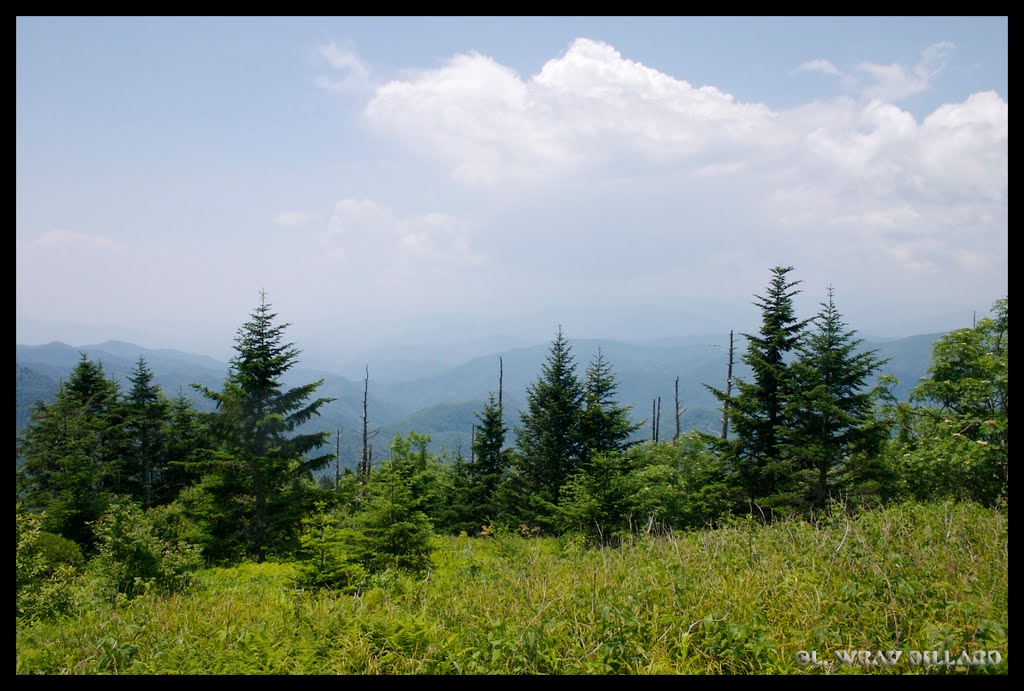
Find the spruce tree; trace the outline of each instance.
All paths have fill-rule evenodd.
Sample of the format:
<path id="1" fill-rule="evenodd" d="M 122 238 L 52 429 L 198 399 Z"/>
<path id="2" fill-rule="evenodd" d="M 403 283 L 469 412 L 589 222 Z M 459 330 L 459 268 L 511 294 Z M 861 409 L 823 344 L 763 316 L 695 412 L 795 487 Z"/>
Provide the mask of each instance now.
<path id="1" fill-rule="evenodd" d="M 796 382 L 794 398 L 791 402 L 788 449 L 797 471 L 801 475 L 798 500 L 802 505 L 823 509 L 831 497 L 837 499 L 853 488 L 856 481 L 855 467 L 850 467 L 848 460 L 856 453 L 866 458 L 877 458 L 886 431 L 875 415 L 877 395 L 869 386 L 871 379 L 887 361 L 877 358 L 877 350 L 863 350 L 863 340 L 855 337 L 856 331 L 848 330 L 835 305 L 833 289 L 829 287 L 826 302 L 820 303 L 821 310 L 814 318 L 815 328 L 807 337 L 792 368 Z"/>
<path id="2" fill-rule="evenodd" d="M 230 371 L 221 391 L 201 390 L 218 405 L 213 417 L 213 430 L 220 443 L 204 483 L 217 496 L 221 510 L 235 534 L 221 535 L 231 541 L 240 538 L 249 556 L 263 562 L 272 546 L 281 543 L 299 525 L 299 517 L 307 512 L 302 504 L 308 497 L 299 497 L 303 480 L 314 490 L 312 472 L 324 468 L 333 458 L 333 453 L 306 456 L 329 442 L 329 432 L 296 433 L 297 428 L 309 421 L 330 398 L 309 399 L 323 383 L 323 379 L 289 389 L 283 387 L 282 378 L 297 362 L 299 352 L 292 343 L 284 342 L 284 331 L 290 324 L 275 324 L 276 317 L 261 290 L 259 305 L 238 332 Z"/>
<path id="3" fill-rule="evenodd" d="M 425 513 L 420 510 L 409 483 L 400 470 L 388 459 L 371 477 L 368 483 L 365 509 L 354 517 L 358 537 L 353 546 L 356 560 L 371 573 L 394 569 L 420 574 L 429 570 L 432 550 L 433 525 Z"/>
<path id="4" fill-rule="evenodd" d="M 505 446 L 506 428 L 503 421 L 503 410 L 492 392 L 482 411 L 476 415 L 479 424 L 472 445 L 472 461 L 467 464 L 464 472 L 466 477 L 465 500 L 467 504 L 467 519 L 476 529 L 495 520 L 499 509 L 496 500 L 496 493 L 509 466 L 509 455 Z"/>
<path id="5" fill-rule="evenodd" d="M 527 388 L 527 410 L 521 414 L 521 426 L 515 431 L 519 448 L 524 497 L 531 505 L 526 513 L 527 518 L 542 521 L 552 513 L 558 501 L 560 491 L 568 476 L 580 465 L 585 453 L 581 431 L 582 406 L 584 399 L 584 388 L 576 373 L 576 365 L 568 342 L 560 326 L 555 339 L 551 345 L 549 355 L 542 368 L 541 376 Z"/>
<path id="6" fill-rule="evenodd" d="M 202 466 L 200 460 L 212 445 L 209 439 L 209 428 L 204 423 L 205 416 L 197 410 L 184 392 L 179 391 L 178 395 L 171 399 L 168 416 L 167 431 L 166 462 L 162 479 L 162 490 L 169 500 L 174 500 L 183 489 L 197 482 L 200 478 Z"/>
<path id="7" fill-rule="evenodd" d="M 597 353 L 587 368 L 584 386 L 583 407 L 581 415 L 581 423 L 582 442 L 585 449 L 585 457 L 588 461 L 596 455 L 623 451 L 635 442 L 632 437 L 642 424 L 633 422 L 630 415 L 631 407 L 619 404 L 616 399 L 618 384 L 610 363 L 604 359 L 602 351 L 599 347 Z"/>
<path id="8" fill-rule="evenodd" d="M 101 363 L 89 360 L 84 354 L 66 381 L 61 382 L 53 404 L 37 403 L 32 410 L 32 420 L 17 439 L 17 453 L 20 463 L 17 469 L 18 497 L 28 511 L 45 511 L 44 529 L 75 541 L 81 546 L 91 546 L 94 540 L 90 524 L 104 512 L 114 494 L 122 490 L 119 430 L 119 385 L 106 377 Z"/>
<path id="9" fill-rule="evenodd" d="M 789 275 L 793 267 L 776 266 L 771 269 L 772 278 L 765 296 L 755 296 L 756 304 L 761 310 L 761 329 L 757 335 L 743 334 L 749 343 L 742 360 L 752 369 L 752 380 L 736 378 L 731 396 L 711 387 L 707 387 L 729 409 L 729 420 L 735 438 L 713 442 L 723 453 L 739 487 L 746 495 L 752 512 L 759 513 L 755 505 L 768 516 L 772 505 L 785 504 L 793 470 L 787 450 L 788 407 L 793 400 L 795 384 L 790 361 L 802 342 L 809 319 L 801 320 L 796 317 L 793 299 L 801 291 L 794 289 L 801 282 L 790 280 Z"/>
<path id="10" fill-rule="evenodd" d="M 123 402 L 122 409 L 124 417 L 123 429 L 125 482 L 128 494 L 141 503 L 144 508 L 150 508 L 167 497 L 163 484 L 167 458 L 168 440 L 167 427 L 170 421 L 170 402 L 154 380 L 154 376 L 144 357 L 140 356 L 129 379 L 132 385 Z"/>

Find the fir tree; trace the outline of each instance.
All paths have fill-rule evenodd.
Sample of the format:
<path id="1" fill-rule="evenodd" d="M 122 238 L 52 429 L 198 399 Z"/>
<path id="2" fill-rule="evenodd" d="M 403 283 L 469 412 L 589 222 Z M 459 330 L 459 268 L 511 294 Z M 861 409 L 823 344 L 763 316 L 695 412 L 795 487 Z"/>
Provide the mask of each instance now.
<path id="1" fill-rule="evenodd" d="M 166 496 L 163 486 L 168 446 L 167 426 L 170 418 L 170 403 L 160 388 L 154 382 L 154 376 L 145 359 L 140 356 L 129 379 L 132 385 L 123 402 L 122 409 L 124 417 L 123 432 L 125 466 L 124 471 L 127 493 L 140 502 L 144 508 L 149 508 L 158 503 L 158 499 Z"/>
<path id="2" fill-rule="evenodd" d="M 44 530 L 59 534 L 87 547 L 93 544 L 93 534 L 89 525 L 105 511 L 113 494 L 122 490 L 119 432 L 119 388 L 116 382 L 107 378 L 101 363 L 91 361 L 83 354 L 67 381 L 61 382 L 53 404 L 37 403 L 32 410 L 32 420 L 17 439 L 17 453 L 20 463 L 17 469 L 18 496 L 28 511 L 45 511 Z"/>
<path id="3" fill-rule="evenodd" d="M 521 417 L 521 426 L 516 431 L 524 492 L 534 506 L 528 512 L 541 521 L 554 510 L 562 486 L 571 473 L 580 465 L 585 453 L 581 431 L 581 420 L 584 388 L 576 373 L 576 365 L 568 343 L 560 326 L 540 377 L 527 388 L 527 408 Z"/>
<path id="4" fill-rule="evenodd" d="M 615 396 L 618 388 L 618 384 L 611 366 L 604 358 L 603 353 L 600 348 L 587 369 L 584 385 L 583 407 L 581 417 L 582 441 L 588 461 L 596 455 L 623 451 L 636 442 L 631 440 L 636 431 L 640 429 L 642 423 L 634 423 L 630 416 L 631 408 L 617 403 Z"/>
<path id="5" fill-rule="evenodd" d="M 791 281 L 788 276 L 794 267 L 775 266 L 772 270 L 772 278 L 765 296 L 755 296 L 756 304 L 761 308 L 762 322 L 758 335 L 744 334 L 749 344 L 742 359 L 752 370 L 752 381 L 736 378 L 733 393 L 729 396 L 714 388 L 708 387 L 728 408 L 731 428 L 735 435 L 733 439 L 719 440 L 716 444 L 726 458 L 739 486 L 747 496 L 752 512 L 758 512 L 755 504 L 770 513 L 770 504 L 786 503 L 793 470 L 787 451 L 786 436 L 788 408 L 793 398 L 795 385 L 790 360 L 801 343 L 809 320 L 797 320 L 793 301 L 799 281 Z"/>
<path id="6" fill-rule="evenodd" d="M 355 516 L 355 523 L 359 536 L 354 546 L 355 559 L 371 573 L 392 569 L 423 573 L 429 569 L 433 530 L 430 519 L 419 508 L 408 481 L 389 459 L 371 477 L 367 486 L 367 496 L 364 510 Z"/>
<path id="7" fill-rule="evenodd" d="M 814 319 L 815 327 L 799 350 L 799 356 L 792 366 L 796 384 L 794 397 L 790 405 L 789 452 L 798 472 L 802 473 L 799 501 L 818 509 L 824 508 L 830 499 L 850 490 L 856 480 L 848 461 L 854 453 L 869 458 L 877 457 L 886 432 L 875 414 L 877 393 L 867 385 L 885 361 L 878 358 L 876 350 L 863 350 L 855 331 L 848 330 L 834 303 L 833 289 L 829 286 L 827 301 L 820 303 L 821 310 Z"/>
<path id="8" fill-rule="evenodd" d="M 469 522 L 477 529 L 495 519 L 499 509 L 496 499 L 496 494 L 502 480 L 507 471 L 510 459 L 505 444 L 507 429 L 504 424 L 502 408 L 492 393 L 482 411 L 477 414 L 478 426 L 472 445 L 473 449 L 472 461 L 466 465 L 464 472 L 466 477 L 465 499 Z"/>
<path id="9" fill-rule="evenodd" d="M 287 390 L 280 379 L 297 363 L 299 352 L 292 343 L 284 343 L 284 331 L 289 324 L 278 324 L 262 291 L 259 305 L 245 324 L 239 329 L 229 375 L 221 391 L 201 390 L 218 405 L 213 417 L 213 427 L 220 444 L 204 483 L 217 497 L 225 517 L 239 534 L 223 536 L 232 539 L 241 538 L 249 555 L 259 561 L 264 560 L 272 546 L 281 542 L 297 527 L 305 509 L 298 497 L 304 480 L 315 490 L 311 472 L 324 468 L 333 458 L 333 454 L 306 456 L 329 442 L 329 432 L 296 434 L 297 428 L 311 419 L 330 398 L 309 399 L 322 384 L 323 379 Z"/>

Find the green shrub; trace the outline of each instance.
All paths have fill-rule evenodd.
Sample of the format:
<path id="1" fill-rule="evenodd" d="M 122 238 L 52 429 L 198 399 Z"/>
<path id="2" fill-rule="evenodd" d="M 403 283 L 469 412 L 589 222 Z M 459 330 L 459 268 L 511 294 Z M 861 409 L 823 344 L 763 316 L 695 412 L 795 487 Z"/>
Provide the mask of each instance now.
<path id="1" fill-rule="evenodd" d="M 21 619 L 46 618 L 69 610 L 71 606 L 71 585 L 75 580 L 84 561 L 78 545 L 63 537 L 43 531 L 41 527 L 46 516 L 25 512 L 18 503 L 16 509 L 16 618 Z"/>
<path id="2" fill-rule="evenodd" d="M 130 598 L 154 588 L 161 592 L 178 592 L 186 589 L 192 582 L 192 575 L 202 564 L 199 548 L 182 542 L 171 543 L 156 536 L 151 517 L 135 504 L 128 502 L 114 502 L 93 526 L 99 551 L 89 564 L 89 572 L 100 580 L 100 587 L 110 594 L 123 594 Z"/>

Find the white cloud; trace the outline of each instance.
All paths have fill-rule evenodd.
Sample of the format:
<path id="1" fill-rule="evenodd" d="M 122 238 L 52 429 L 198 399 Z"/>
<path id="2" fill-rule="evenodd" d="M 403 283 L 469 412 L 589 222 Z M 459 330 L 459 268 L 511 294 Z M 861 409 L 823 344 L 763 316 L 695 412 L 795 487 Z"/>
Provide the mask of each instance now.
<path id="1" fill-rule="evenodd" d="M 337 202 L 325 232 L 318 239 L 318 255 L 322 264 L 339 267 L 346 272 L 353 272 L 374 285 L 394 287 L 398 285 L 410 286 L 434 283 L 439 277 L 479 265 L 485 258 L 470 247 L 470 230 L 454 216 L 433 212 L 400 217 L 388 209 L 366 199 L 344 199 Z"/>
<path id="2" fill-rule="evenodd" d="M 930 46 L 913 69 L 864 63 L 861 70 L 875 77 L 871 100 L 846 96 L 777 112 L 760 103 L 745 103 L 713 87 L 696 88 L 683 80 L 628 59 L 608 44 L 581 38 L 527 79 L 480 53 L 457 55 L 442 67 L 378 87 L 364 112 L 380 134 L 400 141 L 435 160 L 458 184 L 515 195 L 531 208 L 525 221 L 494 220 L 479 242 L 514 232 L 518 241 L 487 249 L 502 259 L 519 294 L 595 296 L 596 286 L 582 278 L 577 285 L 569 275 L 576 265 L 604 276 L 602 286 L 643 275 L 664 294 L 727 289 L 727 279 L 773 256 L 788 264 L 809 265 L 829 277 L 822 282 L 867 281 L 872 290 L 964 267 L 998 277 L 1004 269 L 1007 184 L 1007 103 L 995 93 L 976 94 L 941 107 L 922 121 L 891 101 L 927 87 L 949 59 L 950 44 Z M 839 75 L 833 64 L 819 58 L 802 67 Z M 563 264 L 566 268 L 557 283 L 532 283 Z M 403 235 L 407 253 L 421 246 L 418 237 Z M 934 288 L 956 297 L 956 288 L 947 282 Z M 678 284 L 681 267 L 691 289 Z M 573 257 L 567 265 L 555 257 Z"/>
<path id="3" fill-rule="evenodd" d="M 119 253 L 125 250 L 124 245 L 104 236 L 93 235 L 65 229 L 55 229 L 44 233 L 30 243 L 37 248 L 47 250 L 65 249 L 77 247 L 81 247 Z"/>
<path id="4" fill-rule="evenodd" d="M 1008 104 L 993 92 L 972 94 L 964 103 L 943 105 L 926 118 L 921 126 L 920 147 L 920 175 L 927 181 L 932 195 L 944 195 L 957 200 L 979 197 L 1003 204 L 1008 200 Z"/>
<path id="5" fill-rule="evenodd" d="M 836 76 L 840 75 L 840 71 L 828 60 L 820 59 L 813 59 L 803 63 L 796 68 L 796 72 L 806 71 L 819 72 L 826 75 L 832 76 Z"/>
<path id="6" fill-rule="evenodd" d="M 313 215 L 309 213 L 300 211 L 284 211 L 275 215 L 271 220 L 276 224 L 284 226 L 292 226 L 301 225 L 312 219 Z"/>
<path id="7" fill-rule="evenodd" d="M 322 75 L 316 76 L 315 85 L 328 90 L 343 92 L 357 90 L 369 86 L 369 69 L 358 57 L 354 51 L 340 48 L 332 42 L 324 46 L 320 46 L 317 52 L 328 65 L 343 75 L 330 77 Z"/>
<path id="8" fill-rule="evenodd" d="M 772 113 L 762 105 L 738 103 L 733 97 L 711 87 L 698 88 L 623 57 L 611 45 L 578 38 L 562 57 L 547 62 L 538 74 L 526 80 L 487 57 L 474 53 L 455 56 L 443 67 L 404 81 L 394 81 L 379 87 L 364 111 L 368 119 L 385 133 L 438 156 L 449 166 L 453 178 L 462 182 L 482 184 L 518 180 L 540 180 L 558 177 L 596 165 L 606 166 L 636 159 L 685 160 L 709 155 L 717 150 L 750 146 L 771 122 Z"/>
<path id="9" fill-rule="evenodd" d="M 928 89 L 934 80 L 945 68 L 954 49 L 953 43 L 941 42 L 930 46 L 922 51 L 921 58 L 916 65 L 911 68 L 898 64 L 883 65 L 867 62 L 858 64 L 857 69 L 868 74 L 875 82 L 864 88 L 864 93 L 871 98 L 891 102 L 899 101 Z"/>

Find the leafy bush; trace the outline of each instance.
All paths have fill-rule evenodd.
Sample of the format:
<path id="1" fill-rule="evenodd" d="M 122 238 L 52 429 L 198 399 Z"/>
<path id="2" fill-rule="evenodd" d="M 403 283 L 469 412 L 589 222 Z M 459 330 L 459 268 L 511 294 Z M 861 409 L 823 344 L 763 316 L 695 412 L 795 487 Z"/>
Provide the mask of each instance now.
<path id="1" fill-rule="evenodd" d="M 97 538 L 98 552 L 89 565 L 89 572 L 99 580 L 101 589 L 110 594 L 122 594 L 130 598 L 152 589 L 167 593 L 184 591 L 192 583 L 192 575 L 202 564 L 199 547 L 181 542 L 172 543 L 160 538 L 154 531 L 152 518 L 133 502 L 114 502 L 93 526 Z"/>
<path id="2" fill-rule="evenodd" d="M 46 618 L 69 610 L 71 605 L 71 585 L 76 578 L 84 560 L 77 544 L 63 537 L 42 531 L 41 527 L 45 518 L 43 514 L 28 513 L 17 503 L 16 508 L 16 618 L 21 619 Z"/>

